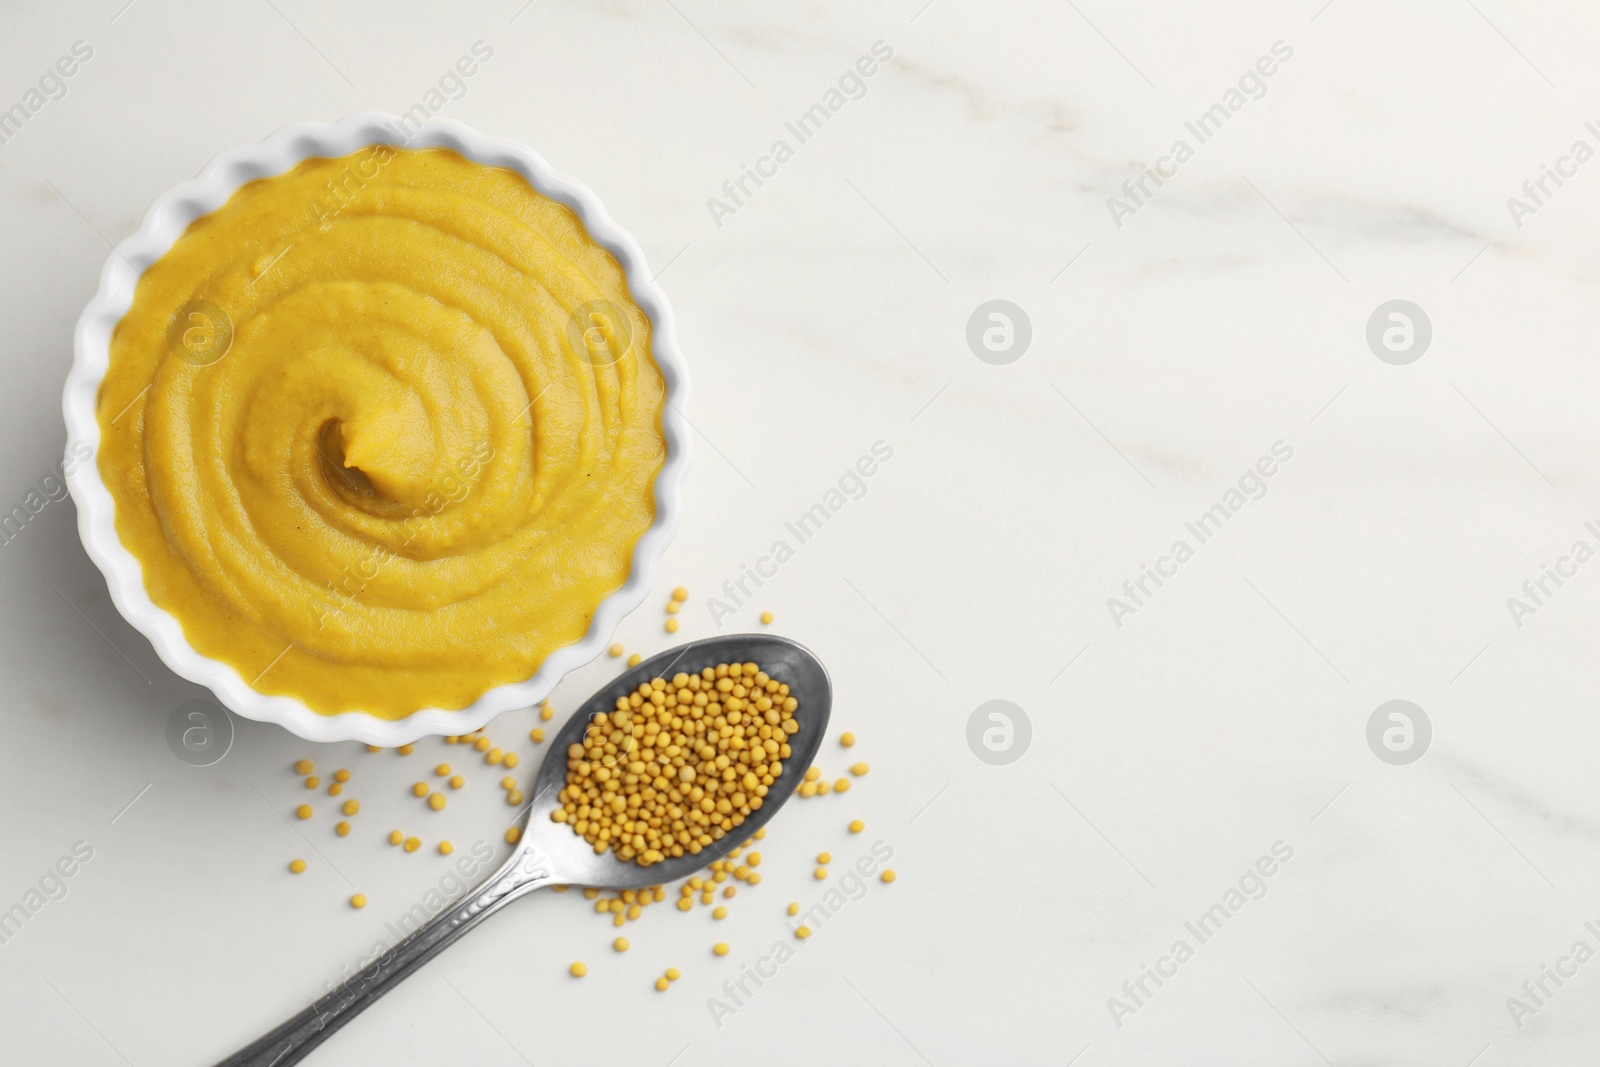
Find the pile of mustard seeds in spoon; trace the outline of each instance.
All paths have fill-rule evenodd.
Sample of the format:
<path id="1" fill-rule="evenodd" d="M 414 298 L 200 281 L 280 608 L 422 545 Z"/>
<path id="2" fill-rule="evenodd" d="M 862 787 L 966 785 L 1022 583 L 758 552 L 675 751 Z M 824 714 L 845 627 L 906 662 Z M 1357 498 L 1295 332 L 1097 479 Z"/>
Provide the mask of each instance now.
<path id="1" fill-rule="evenodd" d="M 734 663 L 641 684 L 631 695 L 617 698 L 615 711 L 595 715 L 581 742 L 568 747 L 566 783 L 551 818 L 572 828 L 600 854 L 611 848 L 620 859 L 648 866 L 668 858 L 696 854 L 741 826 L 749 815 L 759 809 L 792 753 L 788 739 L 800 729 L 793 712 L 799 707 L 788 686 L 771 678 L 754 663 Z"/>

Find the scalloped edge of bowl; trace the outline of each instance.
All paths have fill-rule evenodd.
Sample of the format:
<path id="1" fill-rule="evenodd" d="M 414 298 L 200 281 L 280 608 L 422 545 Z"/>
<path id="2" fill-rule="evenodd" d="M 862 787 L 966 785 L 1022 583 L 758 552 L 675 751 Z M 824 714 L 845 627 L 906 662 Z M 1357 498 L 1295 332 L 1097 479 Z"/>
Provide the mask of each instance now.
<path id="1" fill-rule="evenodd" d="M 105 577 L 112 600 L 123 617 L 150 641 L 161 661 L 177 675 L 208 688 L 227 709 L 246 718 L 278 724 L 306 741 L 359 741 L 392 748 L 426 736 L 462 734 L 481 727 L 503 712 L 540 703 L 567 673 L 594 660 L 604 650 L 621 619 L 645 600 L 661 555 L 677 527 L 689 437 L 684 411 L 689 379 L 677 344 L 673 314 L 634 238 L 614 222 L 591 189 L 553 169 L 537 152 L 517 142 L 490 138 L 453 119 L 434 118 L 404 137 L 396 114 L 366 111 L 333 123 L 311 122 L 288 125 L 261 141 L 232 148 L 216 156 L 196 178 L 173 187 L 154 201 L 136 232 L 117 244 L 102 270 L 98 290 L 79 318 L 73 333 L 74 359 L 62 393 L 68 456 L 86 442 L 91 454 L 65 476 L 77 510 L 79 534 L 86 551 Z M 573 209 L 591 238 L 615 257 L 625 273 L 629 294 L 652 322 L 652 354 L 667 385 L 661 420 L 668 454 L 654 481 L 656 517 L 635 545 L 627 581 L 599 603 L 584 637 L 549 654 L 532 678 L 491 688 L 462 710 L 424 708 L 393 720 L 358 711 L 323 715 L 291 697 L 264 694 L 252 688 L 234 667 L 194 651 L 175 617 L 152 602 L 143 582 L 141 565 L 116 535 L 113 500 L 98 471 L 100 429 L 96 413 L 98 391 L 108 367 L 110 336 L 131 304 L 138 279 L 197 218 L 221 207 L 243 183 L 284 173 L 307 158 L 343 156 L 378 143 L 407 148 L 448 148 L 479 164 L 507 168 L 524 177 L 536 191 Z"/>

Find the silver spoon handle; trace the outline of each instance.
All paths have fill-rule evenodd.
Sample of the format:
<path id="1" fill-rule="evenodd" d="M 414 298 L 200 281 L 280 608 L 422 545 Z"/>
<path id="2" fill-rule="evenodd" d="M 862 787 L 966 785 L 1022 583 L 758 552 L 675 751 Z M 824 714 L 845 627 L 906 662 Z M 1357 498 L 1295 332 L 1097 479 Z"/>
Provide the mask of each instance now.
<path id="1" fill-rule="evenodd" d="M 552 882 L 553 874 L 545 855 L 526 843 L 494 875 L 421 928 L 368 963 L 363 970 L 250 1045 L 221 1061 L 216 1067 L 285 1067 L 299 1062 L 339 1028 L 469 930 L 514 899 Z"/>

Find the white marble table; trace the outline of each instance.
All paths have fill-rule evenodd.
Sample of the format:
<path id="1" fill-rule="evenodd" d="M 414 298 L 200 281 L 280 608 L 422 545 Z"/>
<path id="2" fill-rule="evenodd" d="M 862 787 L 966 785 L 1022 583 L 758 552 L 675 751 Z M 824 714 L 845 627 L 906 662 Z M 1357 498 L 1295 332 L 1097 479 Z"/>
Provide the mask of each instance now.
<path id="1" fill-rule="evenodd" d="M 221 763 L 191 768 L 165 742 L 172 709 L 205 693 L 171 675 L 114 609 L 51 479 L 65 439 L 58 406 L 73 324 L 109 251 L 156 196 L 226 148 L 298 120 L 413 107 L 476 41 L 494 53 L 438 112 L 527 143 L 591 186 L 644 246 L 676 308 L 695 383 L 688 509 L 660 582 L 693 589 L 682 637 L 755 626 L 760 610 L 825 657 L 839 686 L 835 718 L 874 769 L 848 796 L 796 803 L 772 827 L 763 886 L 742 894 L 725 923 L 664 909 L 627 928 L 634 950 L 611 954 L 612 929 L 573 894 L 522 901 L 340 1033 L 309 1063 L 710 1063 L 741 1055 L 776 1064 L 1563 1064 L 1587 1062 L 1600 1032 L 1600 777 L 1599 564 L 1572 555 L 1600 548 L 1600 365 L 1593 359 L 1600 187 L 1600 133 L 1599 16 L 1577 4 L 1443 3 L 978 4 L 957 0 L 768 6 L 700 1 L 369 3 L 15 0 L 0 11 L 0 104 L 31 112 L 0 147 L 1 509 L 46 500 L 0 547 L 5 809 L 0 829 L 0 907 L 36 912 L 0 948 L 0 1062 L 24 1064 L 208 1064 L 253 1037 L 367 955 L 447 873 L 450 861 L 381 844 L 390 823 L 417 822 L 403 791 L 444 748 L 430 742 L 410 758 L 313 745 L 245 720 Z M 851 902 L 727 1018 L 723 983 L 788 938 L 782 904 L 820 899 L 810 856 L 825 848 L 847 863 L 881 840 L 901 877 Z M 348 840 L 280 817 L 300 796 L 290 763 L 355 769 L 367 820 Z M 498 846 L 507 811 L 483 769 L 430 831 Z M 968 741 L 969 719 L 988 700 L 1012 701 L 1032 726 L 1023 758 L 991 764 Z M 818 502 L 840 505 L 751 598 L 720 593 Z M 1397 298 L 1422 309 L 1431 343 L 1369 348 L 1368 317 Z M 1009 352 L 968 344 L 969 317 L 992 299 L 1016 306 Z M 1368 720 L 1392 699 L 1421 708 L 1411 733 L 1368 743 Z M 667 642 L 654 605 L 626 620 L 618 639 L 649 652 Z M 615 668 L 609 659 L 568 678 L 555 697 L 564 712 Z M 839 500 L 828 493 L 878 443 L 893 455 Z M 93 56 L 39 82 L 81 40 Z M 649 985 L 670 964 L 685 977 L 665 996 Z M 491 731 L 525 740 L 528 711 Z M 298 881 L 283 866 L 298 853 L 315 862 Z M 348 878 L 373 902 L 351 912 Z"/>

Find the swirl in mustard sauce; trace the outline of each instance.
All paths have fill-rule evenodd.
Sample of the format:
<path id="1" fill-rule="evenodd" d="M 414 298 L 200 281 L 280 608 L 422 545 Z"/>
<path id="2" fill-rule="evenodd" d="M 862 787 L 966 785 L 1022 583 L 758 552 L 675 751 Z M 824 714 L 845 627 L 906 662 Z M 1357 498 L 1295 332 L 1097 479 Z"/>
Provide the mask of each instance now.
<path id="1" fill-rule="evenodd" d="M 242 187 L 221 208 L 199 219 L 139 280 L 131 307 L 116 328 L 98 404 L 101 473 L 114 499 L 118 537 L 138 560 L 152 601 L 175 616 L 196 651 L 232 665 L 256 691 L 292 696 L 325 715 L 359 709 L 392 720 L 424 707 L 461 709 L 493 686 L 528 679 L 552 651 L 582 638 L 599 603 L 626 581 L 635 544 L 654 519 L 653 481 L 666 456 L 660 417 L 666 386 L 650 354 L 650 322 L 629 296 L 623 271 L 567 208 L 536 193 L 521 176 L 443 151 L 376 147 L 339 159 L 316 159 Z"/>

